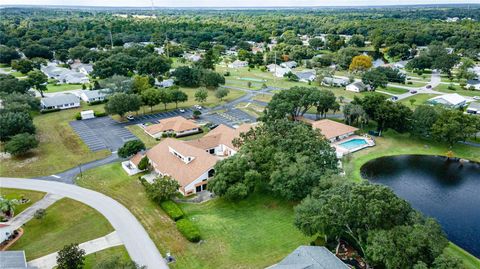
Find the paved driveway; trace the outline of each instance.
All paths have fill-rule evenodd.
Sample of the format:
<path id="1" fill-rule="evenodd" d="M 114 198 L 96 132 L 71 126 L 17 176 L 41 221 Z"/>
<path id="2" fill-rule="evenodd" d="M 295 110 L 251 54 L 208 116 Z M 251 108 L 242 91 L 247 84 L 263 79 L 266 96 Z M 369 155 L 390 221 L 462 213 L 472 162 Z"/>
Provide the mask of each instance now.
<path id="1" fill-rule="evenodd" d="M 228 110 L 224 112 L 214 112 L 210 114 L 203 116 L 203 119 L 205 119 L 213 123 L 218 124 L 223 124 L 232 127 L 235 125 L 239 125 L 243 123 L 251 122 L 255 122 L 256 118 L 236 108 L 233 108 Z"/>
<path id="2" fill-rule="evenodd" d="M 70 124 L 75 131 L 92 151 L 98 151 L 104 149 L 108 149 L 112 152 L 123 146 L 126 141 L 137 139 L 132 133 L 121 124 L 108 117 L 101 117 L 99 118 L 70 122 Z"/>
<path id="3" fill-rule="evenodd" d="M 167 269 L 168 266 L 155 245 L 143 227 L 128 209 L 113 199 L 103 194 L 73 185 L 49 181 L 32 179 L 6 178 L 0 178 L 0 186 L 7 188 L 13 188 L 40 191 L 63 196 L 79 201 L 95 209 L 103 215 L 111 224 L 124 244 L 131 258 L 140 265 L 145 265 L 149 269 Z"/>
<path id="4" fill-rule="evenodd" d="M 179 111 L 181 110 L 176 110 L 145 115 L 139 116 L 134 116 L 134 120 L 133 120 L 126 122 L 120 124 L 122 125 L 130 125 L 144 123 L 158 123 L 159 120 L 172 117 L 178 116 L 182 116 L 186 118 L 192 117 L 193 110 L 189 108 L 185 108 L 183 113 Z"/>

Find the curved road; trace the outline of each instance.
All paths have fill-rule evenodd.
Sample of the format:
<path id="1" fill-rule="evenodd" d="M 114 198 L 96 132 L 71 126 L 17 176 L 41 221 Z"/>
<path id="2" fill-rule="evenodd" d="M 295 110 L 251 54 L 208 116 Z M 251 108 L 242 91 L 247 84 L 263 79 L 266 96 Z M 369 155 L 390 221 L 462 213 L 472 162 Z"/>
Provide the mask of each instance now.
<path id="1" fill-rule="evenodd" d="M 131 258 L 140 265 L 147 266 L 148 269 L 168 269 L 168 266 L 155 245 L 143 227 L 131 212 L 122 205 L 113 199 L 103 194 L 74 185 L 50 181 L 34 179 L 12 178 L 0 178 L 0 187 L 40 191 L 63 196 L 86 204 L 100 212 L 111 224 L 124 244 Z"/>

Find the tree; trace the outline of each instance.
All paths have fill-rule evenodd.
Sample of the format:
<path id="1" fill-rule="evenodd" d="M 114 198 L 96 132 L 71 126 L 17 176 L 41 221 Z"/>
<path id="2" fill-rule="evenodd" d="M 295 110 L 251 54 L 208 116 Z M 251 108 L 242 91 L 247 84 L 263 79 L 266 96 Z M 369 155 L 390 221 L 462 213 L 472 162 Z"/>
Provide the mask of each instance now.
<path id="1" fill-rule="evenodd" d="M 10 218 L 14 216 L 16 205 L 20 204 L 19 203 L 16 199 L 7 199 L 0 196 L 0 211 Z"/>
<path id="2" fill-rule="evenodd" d="M 407 63 L 406 68 L 411 70 L 414 69 L 420 70 L 423 71 L 424 69 L 428 69 L 432 67 L 432 60 L 429 56 L 425 55 L 421 55 L 419 56 L 414 58 Z"/>
<path id="3" fill-rule="evenodd" d="M 138 165 L 138 169 L 143 171 L 147 169 L 149 165 L 149 160 L 147 156 L 144 156 L 140 161 Z"/>
<path id="4" fill-rule="evenodd" d="M 361 105 L 349 103 L 350 104 L 346 104 L 343 108 L 343 112 L 345 120 L 345 122 L 349 125 L 361 126 L 362 127 L 367 121 L 368 116 L 367 115 Z"/>
<path id="5" fill-rule="evenodd" d="M 362 35 L 358 35 L 353 35 L 352 36 L 348 42 L 349 45 L 351 46 L 360 47 L 364 47 L 365 45 L 365 37 Z"/>
<path id="6" fill-rule="evenodd" d="M 201 111 L 197 110 L 194 110 L 193 113 L 193 117 L 194 119 L 198 119 L 201 115 L 202 114 Z"/>
<path id="7" fill-rule="evenodd" d="M 26 112 L 2 112 L 0 115 L 0 126 L 3 128 L 0 128 L 0 141 L 6 141 L 16 135 L 21 133 L 25 133 L 34 134 L 35 132 L 35 127 L 32 120 L 31 116 Z"/>
<path id="8" fill-rule="evenodd" d="M 29 93 L 23 94 L 14 92 L 9 94 L 0 94 L 0 98 L 2 99 L 2 107 L 1 111 L 6 112 L 25 112 L 38 111 L 40 107 L 40 100 L 33 95 L 35 94 Z"/>
<path id="9" fill-rule="evenodd" d="M 217 88 L 219 89 L 215 90 L 215 97 L 219 99 L 221 102 L 222 100 L 222 99 L 228 95 L 230 91 L 228 90 L 230 89 L 224 88 Z"/>
<path id="10" fill-rule="evenodd" d="M 360 248 L 364 254 L 367 244 L 368 232 L 374 230 L 387 230 L 399 225 L 406 224 L 409 220 L 412 209 L 407 202 L 397 197 L 388 187 L 366 183 L 359 184 L 346 182 L 325 190 L 315 190 L 312 195 L 304 199 L 295 209 L 295 225 L 305 234 L 309 236 L 319 234 L 323 234 L 330 237 L 348 236 L 353 239 Z"/>
<path id="11" fill-rule="evenodd" d="M 109 257 L 105 260 L 103 260 L 97 263 L 93 266 L 93 269 L 146 269 L 146 267 L 142 267 L 136 264 L 135 262 L 131 261 L 125 261 L 120 257 L 114 256 L 110 256 L 112 257 Z"/>
<path id="12" fill-rule="evenodd" d="M 299 80 L 298 76 L 293 73 L 291 71 L 287 72 L 284 76 L 288 81 L 291 81 L 298 82 Z"/>
<path id="13" fill-rule="evenodd" d="M 154 55 L 150 55 L 140 59 L 137 65 L 137 70 L 139 74 L 145 75 L 149 75 L 155 77 L 159 76 L 159 75 L 163 74 L 169 70 L 171 66 L 170 60 L 162 56 Z"/>
<path id="14" fill-rule="evenodd" d="M 78 244 L 72 244 L 64 246 L 58 253 L 57 258 L 57 268 L 60 269 L 79 269 L 83 268 L 84 264 L 85 256 L 85 250 L 79 248 Z"/>
<path id="15" fill-rule="evenodd" d="M 216 163 L 215 168 L 216 173 L 213 179 L 209 183 L 209 189 L 216 194 L 228 200 L 239 200 L 244 198 L 253 191 L 255 185 L 258 178 L 258 173 L 248 167 L 247 160 L 236 154 L 231 157 Z"/>
<path id="16" fill-rule="evenodd" d="M 180 186 L 178 182 L 170 177 L 165 176 L 160 178 L 155 179 L 152 184 L 146 184 L 146 191 L 149 198 L 154 201 L 158 203 L 171 199 L 178 191 L 178 189 Z"/>
<path id="17" fill-rule="evenodd" d="M 175 83 L 181 86 L 188 87 L 196 87 L 200 86 L 203 75 L 203 73 L 201 69 L 188 67 L 189 66 L 182 66 L 177 68 L 176 68 L 174 72 L 172 74 L 175 78 Z"/>
<path id="18" fill-rule="evenodd" d="M 132 93 L 133 84 L 133 80 L 131 78 L 124 76 L 118 75 L 114 75 L 108 78 L 104 79 L 103 79 L 98 82 L 98 87 L 102 89 L 108 89 L 108 93 L 110 94 L 117 93 Z"/>
<path id="19" fill-rule="evenodd" d="M 315 108 L 316 106 L 317 118 L 320 116 L 326 117 L 326 114 L 329 110 L 338 111 L 340 108 L 339 104 L 336 102 L 336 98 L 333 92 L 329 90 L 321 90 L 312 93 L 311 99 L 314 103 Z"/>
<path id="20" fill-rule="evenodd" d="M 177 88 L 173 88 L 169 89 L 170 101 L 175 103 L 176 104 L 176 108 L 178 108 L 178 103 L 180 102 L 184 102 L 188 101 L 188 95 L 184 92 Z"/>
<path id="21" fill-rule="evenodd" d="M 368 236 L 368 242 L 366 248 L 366 255 L 371 264 L 377 267 L 390 269 L 399 268 L 411 268 L 420 261 L 428 265 L 433 263 L 436 257 L 440 255 L 448 244 L 448 242 L 439 224 L 434 220 L 430 218 L 420 222 L 409 225 L 396 226 L 389 230 L 370 230 Z M 457 267 L 448 267 L 452 269 Z"/>
<path id="22" fill-rule="evenodd" d="M 149 89 L 144 90 L 141 94 L 142 103 L 150 107 L 151 109 L 152 112 L 153 110 L 153 106 L 160 104 L 161 100 L 160 94 L 161 94 L 159 90 L 153 88 L 149 88 Z"/>
<path id="23" fill-rule="evenodd" d="M 16 93 L 21 93 L 23 94 L 28 92 L 30 86 L 29 85 L 25 80 L 20 80 L 11 75 L 4 74 L 0 74 L 0 93 L 5 93 L 9 94 Z"/>
<path id="24" fill-rule="evenodd" d="M 132 89 L 134 93 L 136 93 L 140 94 L 144 91 L 150 88 L 151 88 L 152 85 L 150 85 L 148 76 L 141 76 L 137 75 L 133 77 L 132 85 Z"/>
<path id="25" fill-rule="evenodd" d="M 393 45 L 387 49 L 387 55 L 392 58 L 396 60 L 399 59 L 404 60 L 408 59 L 409 56 L 410 58 L 410 47 L 406 44 L 395 44 Z"/>
<path id="26" fill-rule="evenodd" d="M 461 63 L 458 69 L 457 76 L 458 79 L 465 79 L 470 80 L 475 78 L 476 77 L 476 73 L 470 70 L 475 64 L 475 63 L 472 59 L 468 58 L 463 58 Z"/>
<path id="27" fill-rule="evenodd" d="M 404 132 L 410 129 L 410 122 L 412 115 L 412 111 L 408 107 L 401 103 L 397 102 L 386 101 L 382 103 L 376 108 L 375 115 L 372 119 L 377 122 L 377 131 L 381 132 L 386 129 L 390 128 L 399 132 Z"/>
<path id="28" fill-rule="evenodd" d="M 96 61 L 93 66 L 93 71 L 92 75 L 102 78 L 107 78 L 116 75 L 127 76 L 131 72 L 133 72 L 136 66 L 137 58 L 129 55 L 125 53 L 117 53 L 112 55 L 107 58 Z"/>
<path id="29" fill-rule="evenodd" d="M 356 96 L 355 95 L 353 102 L 352 100 L 352 104 L 356 104 L 361 105 L 361 106 L 367 115 L 369 119 L 375 119 L 377 115 L 376 112 L 377 112 L 377 108 L 386 101 L 386 97 L 380 94 L 374 93 L 366 96 L 362 99 L 360 99 Z"/>
<path id="30" fill-rule="evenodd" d="M 47 88 L 46 85 L 48 81 L 48 77 L 42 72 L 39 70 L 35 70 L 28 72 L 28 74 L 27 83 L 33 87 L 38 91 L 39 91 L 42 97 L 44 97 L 44 91 L 48 89 Z"/>
<path id="31" fill-rule="evenodd" d="M 69 49 L 68 52 L 68 57 L 73 60 L 74 60 L 78 59 L 83 61 L 83 59 L 90 51 L 89 49 L 84 46 L 82 46 L 81 45 Z"/>
<path id="32" fill-rule="evenodd" d="M 416 108 L 412 115 L 412 133 L 418 136 L 426 138 L 431 137 L 433 124 L 437 121 L 438 117 L 438 113 L 435 107 L 425 105 L 421 105 Z"/>
<path id="33" fill-rule="evenodd" d="M 34 43 L 32 44 L 27 46 L 23 51 L 26 57 L 31 58 L 39 57 L 42 58 L 49 59 L 49 60 L 53 58 L 53 54 L 52 51 L 50 51 L 49 47 L 42 45 Z"/>
<path id="34" fill-rule="evenodd" d="M 225 79 L 222 75 L 217 73 L 210 70 L 205 70 L 202 72 L 202 76 L 200 84 L 208 88 L 213 89 L 218 87 L 219 85 L 224 84 L 225 84 Z"/>
<path id="35" fill-rule="evenodd" d="M 118 149 L 118 153 L 119 157 L 124 158 L 134 155 L 139 152 L 146 149 L 145 145 L 142 141 L 138 140 L 130 140 L 132 141 L 127 141 L 122 147 Z"/>
<path id="36" fill-rule="evenodd" d="M 159 101 L 164 104 L 164 108 L 166 111 L 168 103 L 172 102 L 172 98 L 167 89 L 161 89 L 159 92 Z"/>
<path id="37" fill-rule="evenodd" d="M 315 49 L 319 49 L 324 46 L 324 43 L 322 39 L 320 38 L 311 38 L 310 40 L 309 38 L 309 42 L 308 40 L 310 46 Z"/>
<path id="38" fill-rule="evenodd" d="M 432 125 L 432 135 L 435 140 L 446 142 L 451 148 L 457 141 L 465 141 L 467 137 L 474 136 L 478 131 L 479 133 L 480 128 L 477 124 L 474 116 L 465 114 L 461 111 L 457 110 L 445 109 L 439 114 L 437 121 Z"/>
<path id="39" fill-rule="evenodd" d="M 326 38 L 326 47 L 331 51 L 336 51 L 343 47 L 345 43 L 345 42 L 344 38 L 343 38 L 338 35 L 327 35 Z"/>
<path id="40" fill-rule="evenodd" d="M 359 55 L 360 54 L 357 49 L 351 47 L 347 47 L 339 50 L 338 51 L 336 54 L 336 60 L 338 65 L 343 69 L 348 69 L 354 57 Z"/>
<path id="41" fill-rule="evenodd" d="M 22 74 L 26 74 L 34 69 L 34 63 L 31 61 L 27 59 L 21 59 L 17 60 L 13 60 L 11 63 L 11 67 L 16 70 L 22 73 Z"/>
<path id="42" fill-rule="evenodd" d="M 201 60 L 197 63 L 198 65 L 205 69 L 209 69 L 214 70 L 215 61 L 212 48 L 211 50 L 210 48 L 204 55 Z"/>
<path id="43" fill-rule="evenodd" d="M 27 133 L 21 133 L 12 137 L 5 145 L 5 146 L 4 150 L 9 153 L 15 156 L 23 155 L 28 152 L 32 149 L 37 147 L 39 143 L 35 136 L 35 135 Z"/>
<path id="44" fill-rule="evenodd" d="M 202 103 L 203 103 L 207 100 L 208 96 L 208 91 L 206 89 L 198 88 L 200 89 L 196 90 L 194 97 L 195 97 L 195 101 Z"/>
<path id="45" fill-rule="evenodd" d="M 3 45 L 0 45 L 0 63 L 9 64 L 10 64 L 12 60 L 19 59 L 20 57 L 19 53 L 13 48 L 8 47 Z"/>
<path id="46" fill-rule="evenodd" d="M 387 86 L 388 80 L 387 76 L 380 70 L 376 68 L 365 72 L 362 76 L 362 82 L 370 86 L 373 91 L 379 87 L 385 88 Z"/>
<path id="47" fill-rule="evenodd" d="M 122 118 L 127 112 L 134 111 L 138 111 L 142 103 L 141 99 L 137 94 L 116 93 L 109 97 L 108 101 L 105 106 L 106 112 L 110 114 L 118 114 Z"/>
<path id="48" fill-rule="evenodd" d="M 463 262 L 457 258 L 444 253 L 440 255 L 434 260 L 432 269 L 449 269 L 451 268 L 464 269 L 465 267 Z"/>
<path id="49" fill-rule="evenodd" d="M 290 117 L 292 119 L 296 119 L 304 115 L 308 110 L 316 105 L 321 95 L 316 88 L 312 88 L 295 86 L 287 90 L 284 90 L 280 92 L 275 94 L 272 99 L 267 106 L 265 111 L 264 120 L 269 120 L 282 119 L 286 117 Z"/>
<path id="50" fill-rule="evenodd" d="M 349 70 L 352 71 L 365 71 L 371 68 L 372 66 L 372 58 L 366 55 L 359 55 L 354 57 L 353 58 L 351 63 L 349 66 Z"/>

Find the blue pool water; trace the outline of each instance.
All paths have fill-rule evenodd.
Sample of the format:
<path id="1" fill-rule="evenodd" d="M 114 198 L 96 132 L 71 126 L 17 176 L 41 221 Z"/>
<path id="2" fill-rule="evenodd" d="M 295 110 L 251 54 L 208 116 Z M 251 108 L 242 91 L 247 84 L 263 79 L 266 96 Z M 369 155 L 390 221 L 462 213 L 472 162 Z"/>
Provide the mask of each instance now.
<path id="1" fill-rule="evenodd" d="M 341 146 L 345 148 L 350 150 L 358 147 L 366 145 L 368 143 L 363 139 L 354 139 L 338 144 Z"/>

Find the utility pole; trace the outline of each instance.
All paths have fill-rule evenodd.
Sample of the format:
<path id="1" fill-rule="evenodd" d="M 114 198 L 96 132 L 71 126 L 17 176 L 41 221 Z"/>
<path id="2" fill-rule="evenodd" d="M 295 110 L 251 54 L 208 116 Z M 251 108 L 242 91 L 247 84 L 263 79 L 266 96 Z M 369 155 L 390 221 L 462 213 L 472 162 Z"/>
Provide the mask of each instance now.
<path id="1" fill-rule="evenodd" d="M 276 82 L 276 75 L 277 73 L 276 74 L 277 69 L 276 71 L 277 67 L 277 62 L 276 60 L 277 56 L 277 52 L 275 49 L 274 54 L 274 82 Z"/>

